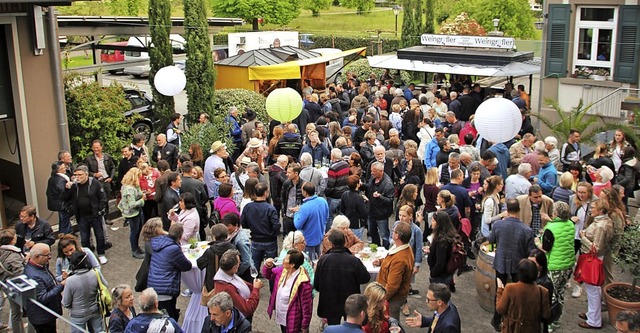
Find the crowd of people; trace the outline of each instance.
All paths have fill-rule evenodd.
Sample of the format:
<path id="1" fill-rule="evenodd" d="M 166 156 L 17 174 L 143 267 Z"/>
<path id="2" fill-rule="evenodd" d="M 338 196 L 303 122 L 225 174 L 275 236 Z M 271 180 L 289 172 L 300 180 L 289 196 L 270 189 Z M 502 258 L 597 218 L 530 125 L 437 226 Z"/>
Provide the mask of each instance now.
<path id="1" fill-rule="evenodd" d="M 496 300 L 492 326 L 502 332 L 549 332 L 558 327 L 577 253 L 592 253 L 604 260 L 606 283 L 613 281 L 613 259 L 621 235 L 630 224 L 625 205 L 638 187 L 640 172 L 633 142 L 628 142 L 622 130 L 616 131 L 613 142 L 600 144 L 591 160 L 582 160 L 579 131 L 571 130 L 564 144 L 554 137 L 536 138 L 528 113 L 531 101 L 523 86 L 505 85 L 505 91 L 487 93 L 462 75 L 449 90 L 434 83 L 418 90 L 412 83 L 404 89 L 394 87 L 390 77 L 361 81 L 351 72 L 345 85 L 330 85 L 318 92 L 304 85 L 302 114 L 287 124 L 261 119 L 249 108 L 241 116 L 234 106 L 228 112 L 231 147 L 218 140 L 211 145 L 208 158 L 198 142 L 182 148 L 181 115 L 173 115 L 165 133 L 158 134 L 152 151 L 147 146 L 145 135 L 135 134 L 131 144 L 123 147 L 119 160 L 102 151 L 101 140 L 91 142 L 92 153 L 76 166 L 70 153 L 62 150 L 52 168 L 47 191 L 48 209 L 59 213 L 58 253 L 55 273 L 49 272 L 50 248 L 57 240 L 48 222 L 39 217 L 34 206 L 23 207 L 17 228 L 0 233 L 0 261 L 4 279 L 23 274 L 37 281 L 36 299 L 58 314 L 66 307 L 75 332 L 88 327 L 93 332 L 181 332 L 177 297 L 194 292 L 181 287 L 181 273 L 193 268 L 180 247 L 198 239 L 210 243 L 195 265 L 205 271 L 201 303 L 210 310 L 201 332 L 250 332 L 258 302 L 268 302 L 268 315 L 287 333 L 308 332 L 313 312 L 313 298 L 318 297 L 317 315 L 327 325 L 325 332 L 398 332 L 402 326 L 430 328 L 430 332 L 461 332 L 460 315 L 450 296 L 456 292 L 456 275 L 475 270 L 471 261 L 490 244 L 495 244 Z M 119 285 L 111 289 L 114 305 L 108 319 L 97 303 L 99 284 L 108 284 L 100 272 L 107 263 L 109 199 L 115 197 L 128 230 L 131 256 L 141 260 L 134 287 Z M 508 98 L 522 111 L 523 127 L 513 140 L 495 143 L 483 139 L 474 126 L 475 109 L 487 98 Z M 579 325 L 583 328 L 602 328 L 600 286 L 573 283 L 572 298 L 586 291 L 588 306 Z M 25 308 L 31 328 L 38 332 L 56 332 L 57 317 L 30 303 Z M 372 261 L 380 269 L 374 281 L 358 255 L 369 244 L 387 249 L 387 256 Z M 616 324 L 638 333 L 640 320 L 637 312 L 622 312 Z M 424 292 L 429 316 L 410 309 L 406 298 L 419 296 Z M 22 332 L 22 308 L 10 300 L 13 332 Z M 415 277 L 421 269 L 428 270 L 429 286 L 416 285 Z M 260 300 L 263 280 L 268 281 L 270 299 Z M 70 221 L 74 215 L 81 238 L 74 236 Z M 133 290 L 140 292 L 136 313 Z M 199 120 L 205 124 L 209 119 L 204 113 Z"/>

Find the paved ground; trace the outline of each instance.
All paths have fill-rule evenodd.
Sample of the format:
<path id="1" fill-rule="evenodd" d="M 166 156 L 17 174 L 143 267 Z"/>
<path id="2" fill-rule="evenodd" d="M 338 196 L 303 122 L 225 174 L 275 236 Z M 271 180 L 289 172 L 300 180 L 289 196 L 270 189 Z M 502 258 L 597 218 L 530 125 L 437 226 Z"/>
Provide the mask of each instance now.
<path id="1" fill-rule="evenodd" d="M 118 230 L 109 230 L 109 237 L 115 246 L 107 252 L 109 261 L 103 268 L 103 272 L 111 287 L 121 283 L 135 284 L 134 276 L 141 262 L 131 257 L 128 242 L 128 228 L 122 227 L 122 220 L 117 220 L 113 227 L 119 227 Z M 458 307 L 462 320 L 462 332 L 493 332 L 490 322 L 491 314 L 480 308 L 477 301 L 476 296 L 474 273 L 468 273 L 456 278 L 457 292 L 453 294 L 453 301 Z M 576 299 L 571 298 L 568 291 L 566 311 L 562 319 L 562 327 L 554 332 L 585 332 L 577 324 L 579 320 L 577 316 L 578 312 L 586 311 L 586 295 Z M 268 288 L 262 288 L 261 302 L 255 315 L 253 329 L 262 332 L 279 332 L 279 329 L 273 320 L 269 319 L 266 310 L 269 294 Z M 421 299 L 409 298 L 410 309 L 416 309 L 424 314 L 427 313 L 424 294 L 428 284 L 428 266 L 423 266 L 417 277 L 416 286 L 420 289 Z M 614 328 L 608 324 L 607 312 L 603 312 L 604 329 L 598 332 L 615 332 Z M 311 332 L 319 332 L 320 321 L 314 311 L 314 316 L 311 323 Z M 178 300 L 178 305 L 184 315 L 188 302 L 188 298 L 180 296 Z M 67 325 L 59 323 L 60 332 L 70 332 Z M 407 332 L 426 332 L 426 329 L 407 329 Z M 3 319 L 7 318 L 9 312 L 4 310 Z M 55 245 L 51 253 L 58 253 Z M 55 256 L 51 262 L 55 262 Z"/>

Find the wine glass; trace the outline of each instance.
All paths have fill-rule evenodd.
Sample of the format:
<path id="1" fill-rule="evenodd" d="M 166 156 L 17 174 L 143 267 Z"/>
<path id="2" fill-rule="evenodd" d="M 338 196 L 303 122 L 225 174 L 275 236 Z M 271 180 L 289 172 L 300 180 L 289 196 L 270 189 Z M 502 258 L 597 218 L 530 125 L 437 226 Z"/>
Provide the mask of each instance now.
<path id="1" fill-rule="evenodd" d="M 253 279 L 256 279 L 258 275 L 258 271 L 255 267 L 251 266 L 250 267 L 250 274 Z"/>

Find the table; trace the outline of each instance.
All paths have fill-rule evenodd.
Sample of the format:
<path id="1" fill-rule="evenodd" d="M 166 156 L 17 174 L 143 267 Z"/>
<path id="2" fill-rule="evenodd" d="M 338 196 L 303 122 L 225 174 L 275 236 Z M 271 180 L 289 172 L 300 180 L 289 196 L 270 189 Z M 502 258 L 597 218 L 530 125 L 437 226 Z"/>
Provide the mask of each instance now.
<path id="1" fill-rule="evenodd" d="M 182 283 L 193 293 L 191 297 L 186 311 L 184 314 L 184 319 L 182 325 L 182 330 L 186 333 L 200 333 L 202 330 L 202 326 L 206 317 L 209 315 L 207 307 L 200 305 L 202 288 L 206 270 L 200 270 L 197 266 L 196 261 L 204 252 L 208 246 L 208 242 L 199 242 L 195 251 L 188 251 L 189 245 L 183 245 L 182 248 L 183 252 L 192 264 L 191 270 L 186 272 L 182 272 L 181 277 Z"/>

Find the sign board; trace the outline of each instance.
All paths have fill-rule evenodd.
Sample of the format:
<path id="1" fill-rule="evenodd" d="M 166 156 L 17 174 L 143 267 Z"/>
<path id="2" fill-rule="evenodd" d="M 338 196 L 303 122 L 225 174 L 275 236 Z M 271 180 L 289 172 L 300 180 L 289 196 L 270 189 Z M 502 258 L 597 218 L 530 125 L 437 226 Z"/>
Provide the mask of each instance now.
<path id="1" fill-rule="evenodd" d="M 474 36 L 446 35 L 424 34 L 421 37 L 421 45 L 442 46 L 465 47 L 482 48 L 513 49 L 516 47 L 515 38 L 501 37 Z"/>
<path id="2" fill-rule="evenodd" d="M 299 47 L 298 31 L 261 31 L 257 32 L 228 33 L 229 57 L 252 50 L 284 46 L 288 46 Z"/>

